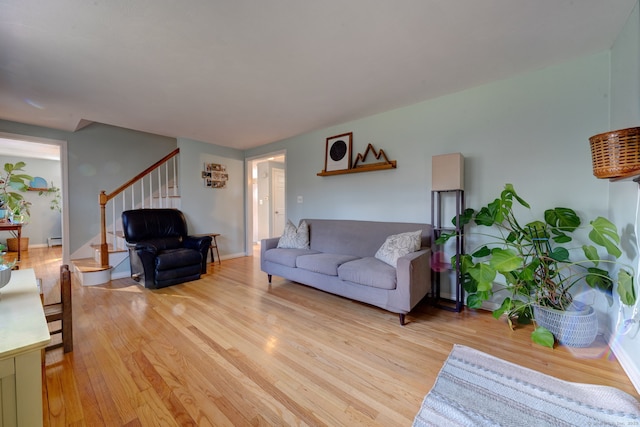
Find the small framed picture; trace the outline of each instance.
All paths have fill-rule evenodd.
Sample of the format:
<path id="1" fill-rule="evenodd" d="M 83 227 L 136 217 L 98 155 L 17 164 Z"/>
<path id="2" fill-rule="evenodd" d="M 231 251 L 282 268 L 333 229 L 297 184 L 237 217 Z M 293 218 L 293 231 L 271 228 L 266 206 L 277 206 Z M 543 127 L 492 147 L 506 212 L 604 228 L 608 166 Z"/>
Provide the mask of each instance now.
<path id="1" fill-rule="evenodd" d="M 325 166 L 324 170 L 325 172 L 351 169 L 352 165 L 352 144 L 353 134 L 351 132 L 326 138 Z"/>
<path id="2" fill-rule="evenodd" d="M 227 183 L 229 179 L 229 175 L 226 169 L 226 165 L 213 163 L 205 163 L 201 175 L 204 181 L 204 185 L 206 188 L 221 189 L 227 188 Z"/>

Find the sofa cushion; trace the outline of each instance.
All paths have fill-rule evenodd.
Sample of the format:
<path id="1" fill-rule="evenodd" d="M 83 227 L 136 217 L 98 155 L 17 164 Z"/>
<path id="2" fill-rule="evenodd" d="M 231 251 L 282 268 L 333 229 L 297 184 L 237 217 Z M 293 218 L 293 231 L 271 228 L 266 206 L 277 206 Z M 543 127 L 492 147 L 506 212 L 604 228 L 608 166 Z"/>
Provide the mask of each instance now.
<path id="1" fill-rule="evenodd" d="M 367 286 L 390 290 L 395 289 L 397 284 L 396 273 L 396 269 L 385 263 L 373 257 L 366 257 L 342 264 L 338 269 L 338 277 L 343 280 L 352 282 Z"/>
<path id="2" fill-rule="evenodd" d="M 279 248 L 302 249 L 309 249 L 309 228 L 306 221 L 302 220 L 297 228 L 295 226 L 289 219 L 285 226 L 283 234 L 279 240 L 277 247 Z"/>
<path id="3" fill-rule="evenodd" d="M 413 232 L 407 232 L 389 236 L 375 254 L 375 258 L 376 258 L 386 263 L 395 268 L 397 265 L 397 259 L 410 253 L 420 249 L 421 238 L 422 230 L 418 230 Z"/>
<path id="4" fill-rule="evenodd" d="M 345 220 L 325 220 L 304 218 L 309 226 L 310 240 L 310 248 L 323 253 L 337 253 L 351 255 L 361 258 L 374 256 L 377 251 L 389 236 L 423 229 L 421 246 L 430 248 L 431 232 L 432 228 L 430 224 L 412 223 L 396 223 L 369 221 Z"/>
<path id="5" fill-rule="evenodd" d="M 338 276 L 338 270 L 339 266 L 347 262 L 358 259 L 358 258 L 350 255 L 346 255 L 322 253 L 316 253 L 318 254 L 304 255 L 299 256 L 296 260 L 296 267 L 307 270 L 331 276 Z"/>
<path id="6" fill-rule="evenodd" d="M 266 250 L 264 256 L 265 260 L 271 262 L 293 268 L 297 267 L 296 266 L 296 259 L 298 256 L 311 254 L 318 253 L 318 252 L 307 249 L 299 249 L 277 248 Z"/>

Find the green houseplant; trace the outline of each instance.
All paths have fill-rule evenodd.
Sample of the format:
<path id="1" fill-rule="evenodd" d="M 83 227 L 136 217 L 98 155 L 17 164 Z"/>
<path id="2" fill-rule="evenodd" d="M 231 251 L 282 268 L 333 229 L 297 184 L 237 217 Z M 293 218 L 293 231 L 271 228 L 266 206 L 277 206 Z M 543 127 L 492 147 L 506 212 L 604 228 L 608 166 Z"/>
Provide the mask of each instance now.
<path id="1" fill-rule="evenodd" d="M 0 215 L 0 221 L 5 221 L 9 220 L 16 223 L 28 224 L 31 214 L 30 209 L 32 204 L 22 194 L 30 189 L 30 183 L 34 180 L 32 176 L 24 173 L 25 162 L 20 161 L 15 163 L 5 163 L 3 173 L 0 177 Z M 49 188 L 38 189 L 38 195 L 52 195 L 50 206 L 51 210 L 61 211 L 60 200 L 60 188 L 53 186 Z M 9 245 L 17 248 L 19 244 L 25 251 L 28 244 L 28 237 L 22 237 L 21 242 L 17 242 L 17 232 L 11 231 L 14 239 L 8 239 Z"/>
<path id="2" fill-rule="evenodd" d="M 28 190 L 30 181 L 34 178 L 29 175 L 25 174 L 23 168 L 27 165 L 23 162 L 18 162 L 14 164 L 10 163 L 5 163 L 4 168 L 4 173 L 0 178 L 0 208 L 14 214 L 21 214 L 24 210 L 28 211 L 28 204 L 21 193 Z"/>
<path id="3" fill-rule="evenodd" d="M 514 205 L 529 209 L 529 204 L 516 193 L 512 184 L 506 184 L 499 197 L 479 210 L 466 209 L 460 219 L 461 227 L 473 223 L 478 226 L 484 243 L 471 253 L 462 256 L 460 268 L 463 286 L 467 294 L 467 305 L 472 308 L 480 308 L 483 302 L 495 298 L 501 305 L 492 314 L 496 318 L 506 315 L 509 326 L 513 328 L 515 323 L 525 324 L 535 320 L 534 307 L 549 307 L 561 311 L 574 310 L 572 290 L 582 282 L 611 296 L 615 278 L 605 267 L 616 263 L 621 254 L 620 239 L 616 226 L 605 218 L 599 217 L 589 222 L 588 244 L 576 247 L 574 239 L 578 237 L 583 222 L 573 209 L 559 207 L 545 210 L 543 219 L 523 223 L 515 216 Z M 617 291 L 623 304 L 632 305 L 636 299 L 632 273 L 621 268 L 617 274 Z M 531 336 L 533 341 L 544 346 L 553 347 L 555 339 L 549 330 L 538 324 Z M 444 233 L 436 243 L 442 244 L 454 235 Z M 500 275 L 503 283 L 494 283 Z"/>
<path id="4" fill-rule="evenodd" d="M 16 260 L 9 260 L 5 259 L 4 255 L 6 254 L 6 246 L 0 243 L 0 288 L 4 287 L 9 281 L 11 276 L 11 271 L 16 264 Z"/>

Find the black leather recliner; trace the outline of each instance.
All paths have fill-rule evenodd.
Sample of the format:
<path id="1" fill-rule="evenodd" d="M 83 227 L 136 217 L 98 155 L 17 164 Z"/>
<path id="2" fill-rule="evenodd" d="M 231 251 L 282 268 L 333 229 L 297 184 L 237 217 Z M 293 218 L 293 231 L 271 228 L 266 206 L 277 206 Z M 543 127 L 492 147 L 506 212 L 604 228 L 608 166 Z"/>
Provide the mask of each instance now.
<path id="1" fill-rule="evenodd" d="M 196 237 L 188 236 L 186 220 L 182 212 L 176 209 L 136 209 L 122 212 L 122 219 L 123 229 L 128 248 L 131 268 L 131 277 L 142 284 L 147 288 L 160 288 L 199 279 L 201 274 L 206 273 L 207 265 L 207 252 L 211 244 L 212 237 L 208 236 Z"/>

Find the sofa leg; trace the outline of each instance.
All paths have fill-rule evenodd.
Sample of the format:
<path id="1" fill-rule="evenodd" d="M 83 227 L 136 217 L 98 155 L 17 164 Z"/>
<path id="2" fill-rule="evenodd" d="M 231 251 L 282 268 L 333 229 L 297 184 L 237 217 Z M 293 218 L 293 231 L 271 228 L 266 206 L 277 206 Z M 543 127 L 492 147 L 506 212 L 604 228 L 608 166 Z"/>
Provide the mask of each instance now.
<path id="1" fill-rule="evenodd" d="M 268 283 L 271 284 L 272 280 L 272 275 L 270 274 L 268 274 Z"/>
<path id="2" fill-rule="evenodd" d="M 405 314 L 401 313 L 400 312 L 399 317 L 400 325 L 404 326 L 405 324 Z"/>

